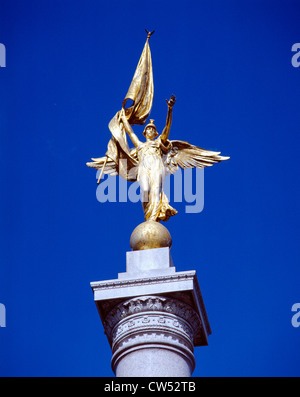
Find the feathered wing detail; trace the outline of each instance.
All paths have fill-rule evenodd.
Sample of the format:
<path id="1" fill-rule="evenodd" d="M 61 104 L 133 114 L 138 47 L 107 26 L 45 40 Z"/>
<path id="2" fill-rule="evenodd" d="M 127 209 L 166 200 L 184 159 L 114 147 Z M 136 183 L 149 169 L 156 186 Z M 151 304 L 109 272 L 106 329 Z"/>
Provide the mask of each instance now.
<path id="1" fill-rule="evenodd" d="M 106 160 L 106 163 L 103 174 L 107 174 L 114 175 L 112 176 L 118 175 L 117 168 L 117 164 L 112 160 L 111 159 L 104 156 L 105 157 L 97 158 L 92 158 L 93 162 L 88 162 L 85 164 L 89 167 L 97 169 L 102 169 L 103 166 Z"/>
<path id="2" fill-rule="evenodd" d="M 105 163 L 105 166 L 103 172 L 104 174 L 108 174 L 112 176 L 121 175 L 125 179 L 129 181 L 133 182 L 137 180 L 137 163 L 133 163 L 126 158 L 120 159 L 117 163 L 109 157 L 104 156 L 100 158 L 92 158 L 93 161 L 86 163 L 87 166 L 93 168 L 102 170 Z M 134 148 L 130 150 L 130 157 L 137 161 L 137 150 L 138 149 Z"/>
<path id="3" fill-rule="evenodd" d="M 178 169 L 178 167 L 184 168 L 191 168 L 195 167 L 200 168 L 211 166 L 216 163 L 229 159 L 230 157 L 220 156 L 220 152 L 209 151 L 205 149 L 192 145 L 190 143 L 183 141 L 174 140 L 170 142 L 170 148 L 164 156 L 164 162 L 166 169 L 169 174 L 174 174 Z"/>

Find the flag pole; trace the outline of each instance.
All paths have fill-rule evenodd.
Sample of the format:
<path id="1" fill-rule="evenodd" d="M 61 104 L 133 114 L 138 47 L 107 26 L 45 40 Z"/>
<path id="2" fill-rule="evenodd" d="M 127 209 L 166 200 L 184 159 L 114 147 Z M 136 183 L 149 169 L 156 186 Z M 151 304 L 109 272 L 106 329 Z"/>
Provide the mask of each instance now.
<path id="1" fill-rule="evenodd" d="M 97 182 L 97 184 L 99 184 L 103 174 L 104 170 L 105 167 L 108 159 L 107 155 L 106 158 L 103 164 L 101 172 Z"/>

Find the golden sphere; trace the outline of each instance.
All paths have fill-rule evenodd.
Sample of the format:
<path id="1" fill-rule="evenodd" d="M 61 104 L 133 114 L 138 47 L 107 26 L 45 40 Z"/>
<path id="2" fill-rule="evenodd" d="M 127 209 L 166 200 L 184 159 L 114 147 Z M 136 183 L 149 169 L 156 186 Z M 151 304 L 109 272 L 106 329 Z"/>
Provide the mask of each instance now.
<path id="1" fill-rule="evenodd" d="M 137 226 L 132 233 L 130 240 L 130 245 L 133 251 L 138 250 L 143 250 L 147 249 L 167 247 L 171 247 L 172 243 L 171 236 L 167 228 L 158 222 L 154 221 L 146 221 Z"/>

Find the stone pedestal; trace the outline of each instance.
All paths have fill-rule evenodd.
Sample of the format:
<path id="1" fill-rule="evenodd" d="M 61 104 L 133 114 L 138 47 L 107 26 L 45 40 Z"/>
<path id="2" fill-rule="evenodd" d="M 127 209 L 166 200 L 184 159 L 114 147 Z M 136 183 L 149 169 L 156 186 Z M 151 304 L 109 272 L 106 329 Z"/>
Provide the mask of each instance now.
<path id="1" fill-rule="evenodd" d="M 119 273 L 118 279 L 91 283 L 95 302 L 113 353 L 111 364 L 116 377 L 190 377 L 195 367 L 194 346 L 208 345 L 208 336 L 211 332 L 195 271 L 176 272 L 170 253 L 170 247 L 166 247 L 127 252 L 125 273 Z"/>

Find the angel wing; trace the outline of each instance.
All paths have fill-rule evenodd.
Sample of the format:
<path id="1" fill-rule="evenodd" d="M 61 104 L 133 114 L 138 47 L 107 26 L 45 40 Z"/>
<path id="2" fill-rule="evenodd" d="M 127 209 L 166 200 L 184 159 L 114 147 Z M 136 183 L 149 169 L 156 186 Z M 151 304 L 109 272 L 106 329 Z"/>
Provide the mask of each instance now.
<path id="1" fill-rule="evenodd" d="M 137 167 L 132 162 L 128 161 L 126 157 L 118 159 L 118 163 L 107 156 L 99 158 L 92 158 L 93 162 L 88 162 L 85 164 L 89 167 L 102 170 L 103 166 L 104 166 L 103 174 L 108 174 L 112 176 L 120 175 L 121 176 L 129 181 L 137 181 Z M 130 150 L 130 156 L 135 160 L 137 160 L 137 150 L 138 149 L 134 148 Z"/>
<path id="2" fill-rule="evenodd" d="M 109 174 L 113 176 L 114 176 L 118 175 L 117 168 L 117 164 L 111 159 L 104 156 L 105 157 L 97 158 L 91 158 L 92 162 L 88 162 L 85 164 L 89 167 L 97 169 L 102 169 L 104 164 L 105 164 L 104 173 L 105 174 Z M 105 160 L 106 161 L 106 165 L 105 162 Z"/>
<path id="3" fill-rule="evenodd" d="M 211 166 L 216 163 L 229 159 L 231 157 L 220 156 L 220 152 L 209 151 L 193 145 L 187 142 L 174 140 L 169 142 L 171 143 L 170 147 L 171 147 L 164 157 L 164 162 L 166 169 L 169 174 L 174 174 L 178 169 L 178 167 L 184 168 L 191 168 L 195 167 L 200 168 Z"/>

